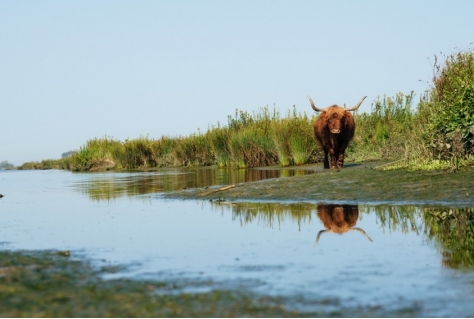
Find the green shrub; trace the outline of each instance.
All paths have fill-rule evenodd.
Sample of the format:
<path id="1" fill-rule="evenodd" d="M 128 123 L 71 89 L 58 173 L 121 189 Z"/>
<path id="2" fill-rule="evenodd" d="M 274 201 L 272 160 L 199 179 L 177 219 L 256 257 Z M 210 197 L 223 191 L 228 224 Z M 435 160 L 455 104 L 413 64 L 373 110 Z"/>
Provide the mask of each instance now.
<path id="1" fill-rule="evenodd" d="M 107 137 L 98 139 L 97 138 L 87 141 L 86 145 L 80 148 L 78 152 L 74 153 L 70 158 L 70 169 L 74 171 L 85 171 L 93 169 L 99 169 L 103 167 L 111 168 L 115 166 L 114 155 L 119 154 L 123 146 L 121 142 Z"/>
<path id="2" fill-rule="evenodd" d="M 424 133 L 424 138 L 434 157 L 443 160 L 449 160 L 454 166 L 461 159 L 465 159 L 474 153 L 474 53 L 472 49 L 465 51 L 461 51 L 445 56 L 445 63 L 441 65 L 435 55 L 433 84 L 431 89 L 420 103 L 420 113 L 426 120 Z"/>

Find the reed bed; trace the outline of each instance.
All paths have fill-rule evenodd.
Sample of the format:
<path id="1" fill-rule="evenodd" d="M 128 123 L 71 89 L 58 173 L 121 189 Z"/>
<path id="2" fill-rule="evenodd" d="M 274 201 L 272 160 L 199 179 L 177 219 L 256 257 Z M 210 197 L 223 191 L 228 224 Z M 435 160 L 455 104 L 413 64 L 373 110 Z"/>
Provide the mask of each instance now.
<path id="1" fill-rule="evenodd" d="M 275 109 L 264 107 L 253 113 L 237 110 L 233 116 L 229 116 L 227 125 L 218 124 L 208 128 L 206 132 L 200 132 L 187 136 L 170 137 L 166 136 L 156 139 L 146 136 L 120 141 L 108 136 L 92 139 L 69 157 L 60 160 L 37 163 L 25 163 L 23 168 L 61 168 L 76 171 L 88 171 L 110 169 L 128 169 L 162 167 L 188 167 L 209 166 L 246 168 L 276 165 L 287 166 L 308 164 L 322 162 L 323 152 L 314 139 L 313 126 L 317 114 L 309 116 L 304 112 L 297 112 L 295 106 L 283 116 Z M 346 152 L 347 161 L 358 162 L 380 160 L 398 161 L 399 165 L 407 160 L 415 158 L 425 158 L 428 152 L 422 139 L 420 119 L 413 107 L 414 92 L 407 94 L 399 93 L 393 97 L 378 97 L 372 104 L 372 109 L 370 113 L 355 114 L 356 133 Z"/>
<path id="2" fill-rule="evenodd" d="M 98 138 L 89 141 L 68 159 L 68 169 L 75 171 L 85 171 L 110 168 L 119 169 L 132 169 L 139 168 L 185 166 L 191 167 L 204 166 L 235 167 L 244 168 L 275 165 L 299 165 L 317 162 L 321 156 L 321 152 L 313 137 L 312 128 L 313 118 L 309 118 L 306 114 L 297 114 L 295 108 L 283 118 L 274 108 L 271 112 L 266 106 L 251 114 L 237 109 L 234 116 L 229 116 L 227 125 L 210 126 L 207 131 L 203 133 L 199 132 L 186 137 L 162 137 L 158 139 L 152 139 L 147 136 L 122 142 L 111 137 Z"/>
<path id="3" fill-rule="evenodd" d="M 128 169 L 162 167 L 188 167 L 209 166 L 246 168 L 276 165 L 287 166 L 308 164 L 322 162 L 323 152 L 314 139 L 313 126 L 317 114 L 309 116 L 305 113 L 298 113 L 295 107 L 282 116 L 274 108 L 271 112 L 266 106 L 253 113 L 236 110 L 234 116 L 229 116 L 227 125 L 210 126 L 205 133 L 199 132 L 186 137 L 181 136 L 173 137 L 164 136 L 158 139 L 154 139 L 147 136 L 121 141 L 107 136 L 90 140 L 70 156 L 59 160 L 47 160 L 25 163 L 17 169 L 68 169 L 74 171 L 87 171 L 113 169 Z M 434 158 L 424 138 L 426 117 L 414 107 L 414 92 L 407 94 L 399 93 L 392 97 L 378 97 L 372 104 L 372 109 L 370 113 L 355 114 L 356 134 L 346 151 L 347 162 L 382 161 L 393 161 L 393 165 L 384 165 L 384 169 L 448 169 L 454 167 L 450 161 Z"/>
<path id="4" fill-rule="evenodd" d="M 233 116 L 229 116 L 227 125 L 218 124 L 208 128 L 206 132 L 200 132 L 187 136 L 170 137 L 164 136 L 156 140 L 147 136 L 121 141 L 107 136 L 90 140 L 70 156 L 59 160 L 47 160 L 23 164 L 19 169 L 42 169 L 55 168 L 82 171 L 163 167 L 188 167 L 209 166 L 246 168 L 276 165 L 287 166 L 308 164 L 322 162 L 323 152 L 314 139 L 313 124 L 318 114 L 308 116 L 305 112 L 298 113 L 295 106 L 282 117 L 278 111 L 264 107 L 253 113 L 237 110 Z M 392 97 L 378 97 L 372 104 L 372 109 L 370 113 L 355 114 L 356 134 L 346 151 L 347 162 L 358 162 L 384 160 L 393 161 L 394 165 L 384 165 L 384 169 L 404 168 L 413 169 L 445 169 L 451 167 L 450 162 L 433 159 L 428 146 L 423 138 L 425 117 L 414 107 L 414 92 L 407 94 L 399 93 Z"/>
<path id="5" fill-rule="evenodd" d="M 460 167 L 474 165 L 474 48 L 444 56 L 445 62 L 438 62 L 436 55 L 433 70 L 434 76 L 430 88 L 421 97 L 416 107 L 413 106 L 414 93 L 405 94 L 399 93 L 392 97 L 378 97 L 372 104 L 371 113 L 355 114 L 356 134 L 346 150 L 346 161 L 356 162 L 378 160 L 393 161 L 393 165 L 383 165 L 384 169 L 442 169 L 455 170 Z M 122 142 L 107 136 L 90 140 L 68 158 L 25 163 L 18 169 L 38 169 L 59 168 L 81 171 L 100 169 L 127 169 L 172 166 L 201 166 L 238 167 L 244 168 L 279 164 L 285 166 L 322 162 L 322 151 L 314 140 L 312 127 L 315 117 L 297 113 L 295 106 L 283 118 L 277 110 L 264 107 L 253 113 L 236 110 L 234 116 L 229 116 L 227 125 L 210 126 L 205 133 L 199 132 L 186 137 L 163 137 L 151 140 L 148 136 Z"/>

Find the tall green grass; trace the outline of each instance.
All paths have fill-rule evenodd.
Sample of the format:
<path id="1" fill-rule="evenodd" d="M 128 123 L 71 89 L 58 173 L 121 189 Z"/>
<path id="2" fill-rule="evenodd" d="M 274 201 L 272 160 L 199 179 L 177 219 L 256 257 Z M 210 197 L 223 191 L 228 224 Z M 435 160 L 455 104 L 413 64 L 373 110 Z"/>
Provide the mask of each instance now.
<path id="1" fill-rule="evenodd" d="M 352 143 L 349 146 L 347 152 L 347 160 L 357 162 L 375 160 L 392 160 L 409 159 L 413 157 L 426 156 L 423 146 L 423 142 L 421 136 L 421 122 L 413 106 L 414 92 L 407 94 L 399 92 L 393 97 L 384 96 L 383 98 L 378 97 L 371 105 L 372 109 L 370 113 L 355 114 L 356 129 L 356 133 Z"/>
<path id="2" fill-rule="evenodd" d="M 121 169 L 180 166 L 209 166 L 246 168 L 275 165 L 288 166 L 321 162 L 324 155 L 314 139 L 313 124 L 317 115 L 309 116 L 304 112 L 299 114 L 295 108 L 287 112 L 286 116 L 282 116 L 275 110 L 271 111 L 267 108 L 262 108 L 252 113 L 237 110 L 233 116 L 229 116 L 227 125 L 210 126 L 206 132 L 183 137 L 162 137 L 156 140 L 145 137 L 127 140 L 123 142 L 108 137 L 90 140 L 69 158 L 69 169 L 79 171 L 114 168 Z M 449 162 L 434 159 L 424 139 L 424 127 L 426 119 L 414 104 L 414 92 L 408 94 L 398 93 L 393 97 L 378 97 L 372 104 L 372 109 L 370 113 L 355 114 L 356 134 L 346 151 L 346 162 L 357 162 L 381 160 L 394 162 L 389 168 L 430 169 L 443 169 L 449 167 Z"/>
<path id="3" fill-rule="evenodd" d="M 275 109 L 270 111 L 267 106 L 252 113 L 236 110 L 235 116 L 229 116 L 227 125 L 210 126 L 207 131 L 203 133 L 199 132 L 186 137 L 162 137 L 158 140 L 142 137 L 122 142 L 109 137 L 90 140 L 70 157 L 70 169 L 76 171 L 84 171 L 107 168 L 126 169 L 173 166 L 204 166 L 237 167 L 244 168 L 274 165 L 278 164 L 283 166 L 298 165 L 315 162 L 318 157 L 319 148 L 314 140 L 312 130 L 312 120 L 305 115 L 297 114 L 295 109 L 282 118 Z"/>
<path id="4" fill-rule="evenodd" d="M 433 84 L 415 106 L 414 93 L 398 93 L 392 97 L 377 97 L 372 104 L 370 113 L 355 114 L 356 130 L 355 137 L 346 150 L 346 161 L 358 162 L 380 160 L 393 161 L 387 168 L 430 169 L 455 169 L 463 165 L 474 165 L 474 50 L 458 52 L 446 57 L 444 64 L 435 61 Z M 278 164 L 284 166 L 322 162 L 323 153 L 314 139 L 312 126 L 317 115 L 310 116 L 297 112 L 295 107 L 282 117 L 277 110 L 265 107 L 253 113 L 236 110 L 234 116 L 229 116 L 227 125 L 210 126 L 207 131 L 184 137 L 162 137 L 158 139 L 143 137 L 122 142 L 109 137 L 90 140 L 69 158 L 59 163 L 30 163 L 24 167 L 36 167 L 59 166 L 78 171 L 113 168 L 120 169 L 179 166 L 258 167 Z"/>
<path id="5" fill-rule="evenodd" d="M 14 169 L 21 170 L 41 170 L 56 169 L 60 169 L 69 170 L 70 168 L 70 159 L 68 158 L 62 158 L 60 159 L 49 159 L 43 160 L 39 162 L 33 161 L 24 163 L 20 166 L 19 166 Z"/>
<path id="6" fill-rule="evenodd" d="M 123 143 L 110 137 L 106 137 L 102 138 L 95 138 L 90 140 L 75 153 L 70 157 L 70 169 L 74 171 L 85 171 L 104 168 L 117 167 L 117 154 L 121 154 L 123 146 Z"/>

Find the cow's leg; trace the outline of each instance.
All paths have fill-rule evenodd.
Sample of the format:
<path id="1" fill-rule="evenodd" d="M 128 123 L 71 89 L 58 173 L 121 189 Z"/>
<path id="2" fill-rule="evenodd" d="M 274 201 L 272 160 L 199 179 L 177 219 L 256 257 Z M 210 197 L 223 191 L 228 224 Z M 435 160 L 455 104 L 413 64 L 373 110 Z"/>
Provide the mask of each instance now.
<path id="1" fill-rule="evenodd" d="M 324 160 L 323 158 L 324 167 L 325 169 L 329 169 L 328 151 L 328 149 L 324 149 Z"/>
<path id="2" fill-rule="evenodd" d="M 331 168 L 337 168 L 337 160 L 338 154 L 337 150 L 335 150 L 332 148 L 330 149 L 331 161 Z"/>
<path id="3" fill-rule="evenodd" d="M 339 151 L 338 162 L 338 167 L 342 168 L 344 163 L 345 152 L 346 146 L 347 148 L 347 143 L 343 143 L 341 147 L 338 151 Z"/>
<path id="4" fill-rule="evenodd" d="M 337 163 L 339 168 L 342 168 L 344 163 L 344 153 L 340 153 L 338 159 L 338 163 Z"/>

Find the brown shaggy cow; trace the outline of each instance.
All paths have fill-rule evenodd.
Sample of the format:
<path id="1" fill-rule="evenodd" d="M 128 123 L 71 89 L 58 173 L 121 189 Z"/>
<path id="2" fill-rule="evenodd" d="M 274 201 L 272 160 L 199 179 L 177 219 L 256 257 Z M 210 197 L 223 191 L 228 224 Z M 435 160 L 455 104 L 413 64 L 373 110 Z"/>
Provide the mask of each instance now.
<path id="1" fill-rule="evenodd" d="M 327 229 L 319 231 L 315 242 L 315 246 L 318 242 L 321 234 L 328 232 L 334 232 L 332 233 L 342 234 L 349 231 L 357 231 L 363 234 L 368 240 L 373 241 L 362 229 L 353 226 L 355 226 L 357 222 L 359 213 L 358 206 L 356 205 L 342 205 L 322 204 L 317 207 L 318 212 L 318 216 L 323 223 L 323 224 Z"/>
<path id="2" fill-rule="evenodd" d="M 359 101 L 357 105 L 351 108 L 345 108 L 334 105 L 323 109 L 317 108 L 309 95 L 308 97 L 313 109 L 317 112 L 321 112 L 314 124 L 314 133 L 316 139 L 323 149 L 324 153 L 324 168 L 329 168 L 328 152 L 331 159 L 331 168 L 343 168 L 345 150 L 355 133 L 355 124 L 354 119 L 350 111 L 356 111 L 362 103 L 366 96 L 365 96 Z"/>

